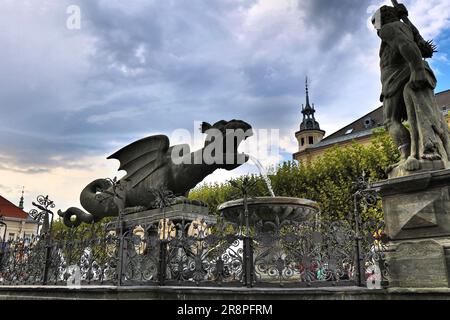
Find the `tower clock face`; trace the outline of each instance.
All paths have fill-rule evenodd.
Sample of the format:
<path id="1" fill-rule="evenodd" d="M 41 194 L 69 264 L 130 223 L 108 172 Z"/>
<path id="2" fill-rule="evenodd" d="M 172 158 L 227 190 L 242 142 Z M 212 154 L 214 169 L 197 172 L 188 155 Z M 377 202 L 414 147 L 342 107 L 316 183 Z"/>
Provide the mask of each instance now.
<path id="1" fill-rule="evenodd" d="M 308 120 L 306 124 L 307 128 L 312 128 L 313 126 L 313 122 L 310 120 Z"/>

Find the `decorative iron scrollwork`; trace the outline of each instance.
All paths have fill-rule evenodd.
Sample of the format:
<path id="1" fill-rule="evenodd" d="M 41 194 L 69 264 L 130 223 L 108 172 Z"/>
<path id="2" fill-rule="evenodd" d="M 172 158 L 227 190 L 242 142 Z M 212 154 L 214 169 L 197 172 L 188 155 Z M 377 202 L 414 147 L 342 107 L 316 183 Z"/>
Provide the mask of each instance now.
<path id="1" fill-rule="evenodd" d="M 240 223 L 225 222 L 220 216 L 216 225 L 209 224 L 202 220 L 188 221 L 181 219 L 171 221 L 165 218 L 164 211 L 173 199 L 171 193 L 159 192 L 160 207 L 163 212 L 163 219 L 157 223 L 130 225 L 119 227 L 116 221 L 101 227 L 93 223 L 87 227 L 70 228 L 59 232 L 47 232 L 29 239 L 17 239 L 3 242 L 0 253 L 0 285 L 38 284 L 57 285 L 67 284 L 70 280 L 79 277 L 81 285 L 207 285 L 230 286 L 332 286 L 344 284 L 376 286 L 385 284 L 389 272 L 385 257 L 386 246 L 383 222 L 375 216 L 361 215 L 379 202 L 376 191 L 368 188 L 368 183 L 363 178 L 357 182 L 354 197 L 355 202 L 354 211 L 345 220 L 329 221 L 312 216 L 309 220 L 299 222 L 290 220 L 258 221 L 245 212 Z M 35 210 L 33 217 L 38 220 L 54 203 L 46 197 L 38 197 L 37 203 L 41 211 Z"/>

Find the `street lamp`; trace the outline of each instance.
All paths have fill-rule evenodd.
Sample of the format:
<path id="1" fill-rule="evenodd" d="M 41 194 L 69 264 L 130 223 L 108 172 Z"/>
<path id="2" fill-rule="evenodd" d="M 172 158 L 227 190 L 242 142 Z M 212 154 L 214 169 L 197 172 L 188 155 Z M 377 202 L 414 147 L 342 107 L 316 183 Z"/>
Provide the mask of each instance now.
<path id="1" fill-rule="evenodd" d="M 7 242 L 6 241 L 7 225 L 4 221 L 4 218 L 1 214 L 0 216 L 0 227 L 1 225 L 4 229 L 2 240 L 2 245 L 3 247 L 3 243 Z"/>
<path id="2" fill-rule="evenodd" d="M 36 220 L 38 221 L 38 231 L 39 229 L 40 221 L 43 219 L 41 232 L 39 233 L 44 235 L 46 249 L 45 254 L 45 263 L 43 273 L 43 285 L 47 284 L 48 278 L 48 274 L 50 265 L 51 253 L 52 249 L 51 240 L 51 232 L 53 224 L 54 214 L 49 208 L 55 208 L 54 201 L 50 200 L 48 194 L 47 196 L 39 195 L 37 198 L 37 203 L 32 201 L 32 205 L 36 207 L 38 210 L 34 209 L 30 211 L 30 215 Z M 51 220 L 49 223 L 49 215 L 51 215 Z"/>

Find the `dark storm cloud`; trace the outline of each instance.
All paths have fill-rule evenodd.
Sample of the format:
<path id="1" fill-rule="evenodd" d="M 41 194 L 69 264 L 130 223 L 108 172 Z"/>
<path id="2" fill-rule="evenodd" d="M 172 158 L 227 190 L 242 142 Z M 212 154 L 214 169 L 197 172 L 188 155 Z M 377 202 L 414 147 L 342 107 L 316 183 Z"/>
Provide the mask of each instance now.
<path id="1" fill-rule="evenodd" d="M 372 1 L 364 0 L 359 1 L 351 0 L 313 0 L 305 1 L 299 0 L 299 6 L 301 9 L 304 5 L 308 10 L 309 16 L 308 23 L 325 34 L 314 45 L 319 45 L 321 49 L 326 50 L 332 48 L 347 32 L 354 33 L 365 26 L 365 22 L 367 19 L 366 10 Z"/>
<path id="2" fill-rule="evenodd" d="M 368 95 L 362 88 L 373 79 L 366 76 L 355 56 L 361 56 L 367 48 L 376 48 L 377 38 L 366 27 L 366 7 L 374 1 L 346 0 L 313 0 L 285 1 L 293 6 L 286 7 L 283 1 L 242 1 L 238 0 L 204 1 L 154 1 L 80 0 L 76 1 L 60 1 L 39 15 L 17 20 L 12 10 L 8 27 L 23 28 L 11 36 L 0 36 L 5 48 L 0 54 L 0 64 L 5 72 L 0 78 L 0 96 L 3 114 L 0 120 L 0 155 L 7 156 L 3 165 L 14 170 L 45 170 L 57 166 L 77 166 L 75 159 L 91 155 L 107 155 L 120 145 L 154 132 L 168 133 L 177 128 L 192 130 L 194 120 L 214 122 L 221 119 L 241 118 L 258 127 L 292 129 L 299 121 L 299 106 L 304 100 L 304 76 L 309 73 L 312 78 L 312 91 L 321 113 L 336 107 L 344 114 L 351 112 L 351 106 L 345 106 L 341 97 L 353 95 L 353 101 L 363 101 Z M 73 31 L 65 28 L 65 9 L 68 4 L 79 4 L 82 14 L 82 29 Z"/>

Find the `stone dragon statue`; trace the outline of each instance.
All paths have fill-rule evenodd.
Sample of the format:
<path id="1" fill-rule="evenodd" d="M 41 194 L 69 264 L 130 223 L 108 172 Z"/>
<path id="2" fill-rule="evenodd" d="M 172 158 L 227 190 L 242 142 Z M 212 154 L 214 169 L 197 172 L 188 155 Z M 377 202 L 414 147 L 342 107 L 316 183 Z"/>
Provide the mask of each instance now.
<path id="1" fill-rule="evenodd" d="M 107 158 L 120 160 L 119 170 L 124 170 L 128 173 L 117 182 L 110 179 L 97 179 L 87 185 L 82 191 L 80 197 L 80 202 L 85 211 L 75 207 L 71 207 L 64 212 L 58 211 L 66 226 L 77 226 L 83 222 L 87 223 L 96 222 L 105 217 L 117 216 L 120 210 L 129 213 L 155 208 L 156 194 L 152 190 L 168 190 L 176 196 L 178 201 L 187 197 L 190 191 L 207 176 L 218 169 L 232 170 L 243 164 L 236 161 L 230 164 L 229 158 L 236 159 L 239 154 L 244 163 L 249 160 L 248 156 L 237 151 L 240 143 L 252 134 L 252 127 L 246 122 L 239 120 L 226 121 L 222 120 L 213 125 L 203 122 L 201 132 L 207 134 L 204 147 L 194 152 L 190 152 L 189 145 L 180 145 L 170 146 L 169 138 L 164 135 L 155 135 L 141 139 L 126 146 Z M 214 140 L 216 136 L 211 136 L 211 129 L 221 133 L 223 150 L 223 161 L 211 164 L 204 163 L 203 152 Z M 227 150 L 226 139 L 230 137 L 230 132 L 236 132 L 237 129 L 245 135 L 233 135 L 234 142 L 232 150 Z M 173 162 L 174 147 L 181 151 L 176 155 L 187 161 Z M 194 159 L 202 159 L 200 163 Z"/>

